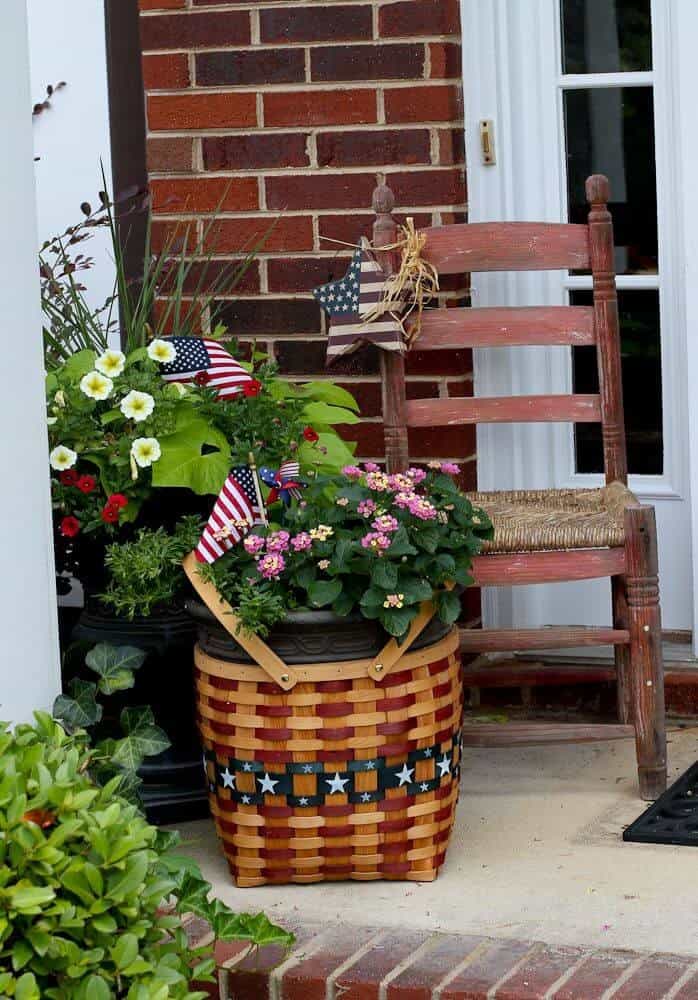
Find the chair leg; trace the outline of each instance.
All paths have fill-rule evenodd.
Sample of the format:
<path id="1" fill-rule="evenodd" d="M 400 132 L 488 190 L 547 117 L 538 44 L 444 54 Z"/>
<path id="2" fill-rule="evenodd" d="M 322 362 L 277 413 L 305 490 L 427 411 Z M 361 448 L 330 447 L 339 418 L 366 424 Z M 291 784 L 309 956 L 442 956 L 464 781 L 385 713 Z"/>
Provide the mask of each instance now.
<path id="1" fill-rule="evenodd" d="M 667 779 L 663 663 L 662 658 L 655 515 L 652 506 L 638 505 L 625 508 L 626 546 L 626 566 L 625 589 L 630 637 L 629 657 L 630 661 L 630 681 L 631 719 L 635 729 L 640 793 L 643 799 L 654 800 L 665 790 Z"/>
<path id="2" fill-rule="evenodd" d="M 623 724 L 629 724 L 632 720 L 631 663 L 630 649 L 629 645 L 615 645 L 614 652 L 617 692 L 617 714 L 619 722 Z M 617 576 L 611 578 L 613 613 L 613 624 L 616 629 L 628 629 L 628 610 L 625 581 L 625 577 Z"/>

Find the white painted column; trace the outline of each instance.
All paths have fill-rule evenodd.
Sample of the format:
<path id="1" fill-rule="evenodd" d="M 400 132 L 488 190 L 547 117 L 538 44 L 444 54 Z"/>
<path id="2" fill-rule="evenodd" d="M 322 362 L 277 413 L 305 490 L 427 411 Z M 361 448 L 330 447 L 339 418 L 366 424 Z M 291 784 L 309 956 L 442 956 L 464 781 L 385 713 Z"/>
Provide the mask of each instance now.
<path id="1" fill-rule="evenodd" d="M 2 363 L 0 367 L 0 434 L 2 438 L 0 492 L 0 718 L 16 722 L 30 719 L 34 708 L 49 709 L 60 686 L 59 658 L 50 503 L 48 453 L 45 419 L 40 301 L 36 251 L 37 243 L 26 0 L 4 0 L 3 27 L 0 33 L 0 81 L 3 152 L 0 158 L 0 328 L 2 340 Z"/>

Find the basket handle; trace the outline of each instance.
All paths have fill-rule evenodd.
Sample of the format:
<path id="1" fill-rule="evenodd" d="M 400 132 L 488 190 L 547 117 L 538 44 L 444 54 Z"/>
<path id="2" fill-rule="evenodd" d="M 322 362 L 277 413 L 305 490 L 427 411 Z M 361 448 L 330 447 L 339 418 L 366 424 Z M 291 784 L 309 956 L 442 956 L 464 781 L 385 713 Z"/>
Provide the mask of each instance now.
<path id="1" fill-rule="evenodd" d="M 280 687 L 286 691 L 291 690 L 298 681 L 298 677 L 291 667 L 284 663 L 259 636 L 249 634 L 241 625 L 241 621 L 228 602 L 222 598 L 213 584 L 203 579 L 198 571 L 199 564 L 193 552 L 185 557 L 182 565 L 189 580 L 200 598 L 225 629 L 248 654 L 268 675 Z"/>

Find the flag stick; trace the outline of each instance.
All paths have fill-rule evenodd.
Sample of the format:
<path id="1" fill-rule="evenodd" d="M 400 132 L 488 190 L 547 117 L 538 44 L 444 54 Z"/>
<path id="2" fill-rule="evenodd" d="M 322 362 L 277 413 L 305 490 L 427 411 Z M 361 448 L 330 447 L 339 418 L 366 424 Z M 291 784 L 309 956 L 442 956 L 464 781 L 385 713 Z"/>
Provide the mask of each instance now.
<path id="1" fill-rule="evenodd" d="M 266 514 L 266 508 L 262 498 L 261 492 L 254 455 L 251 451 L 248 455 L 248 460 L 255 488 L 256 496 L 260 511 L 260 515 L 264 525 L 268 527 L 268 520 Z"/>

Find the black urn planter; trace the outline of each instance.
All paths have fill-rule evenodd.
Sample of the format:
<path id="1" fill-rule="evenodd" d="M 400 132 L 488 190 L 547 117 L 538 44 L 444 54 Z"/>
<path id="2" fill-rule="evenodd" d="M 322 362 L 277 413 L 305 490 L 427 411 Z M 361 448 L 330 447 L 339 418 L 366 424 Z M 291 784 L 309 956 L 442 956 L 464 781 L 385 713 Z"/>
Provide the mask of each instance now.
<path id="1" fill-rule="evenodd" d="M 300 611 L 289 613 L 284 621 L 276 625 L 265 639 L 266 644 L 285 662 L 290 664 L 309 663 L 321 663 L 336 660 L 353 660 L 376 656 L 391 638 L 377 621 L 366 619 L 358 613 L 342 617 L 328 611 Z M 188 600 L 184 606 L 198 626 L 198 643 L 203 652 L 218 659 L 241 663 L 254 662 L 204 604 L 195 600 Z M 434 618 L 409 648 L 414 652 L 438 642 L 449 633 L 451 626 Z"/>
<path id="2" fill-rule="evenodd" d="M 151 706 L 157 724 L 167 733 L 172 745 L 163 753 L 147 759 L 138 771 L 143 783 L 141 793 L 148 820 L 157 825 L 208 817 L 208 808 L 200 744 L 196 726 L 193 681 L 193 647 L 196 636 L 196 627 L 190 616 L 180 609 L 157 612 L 146 618 L 127 619 L 118 616 L 95 601 L 82 612 L 72 634 L 71 641 L 92 644 L 101 642 L 135 646 L 147 652 L 147 659 L 136 672 L 134 688 L 110 696 L 105 705 L 105 713 L 116 719 L 124 706 Z"/>

